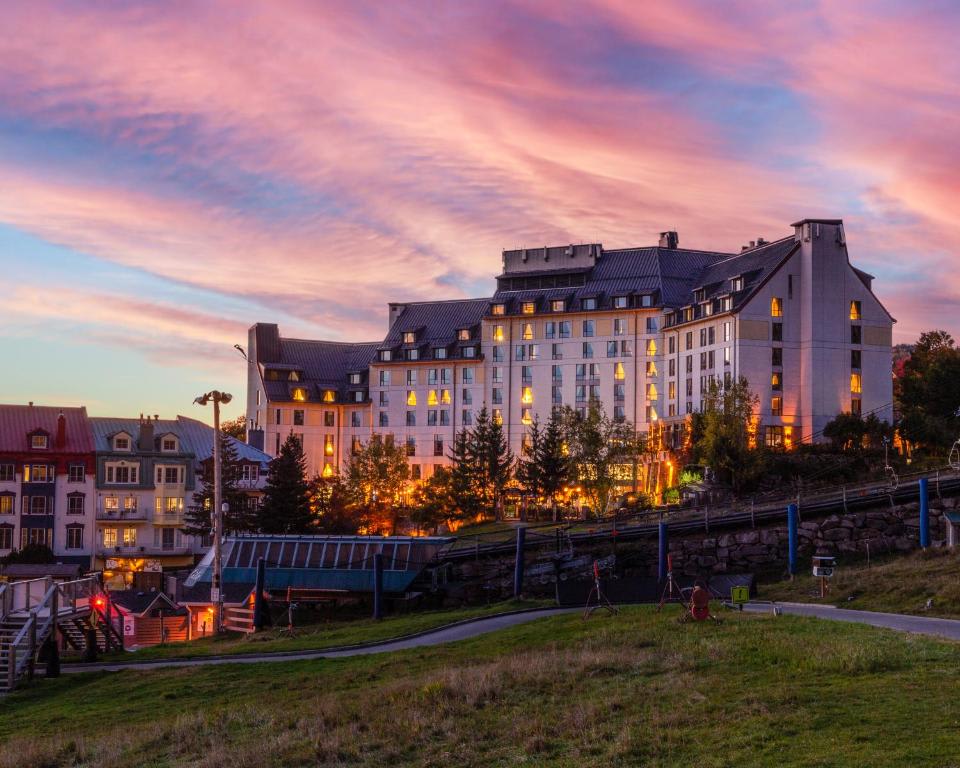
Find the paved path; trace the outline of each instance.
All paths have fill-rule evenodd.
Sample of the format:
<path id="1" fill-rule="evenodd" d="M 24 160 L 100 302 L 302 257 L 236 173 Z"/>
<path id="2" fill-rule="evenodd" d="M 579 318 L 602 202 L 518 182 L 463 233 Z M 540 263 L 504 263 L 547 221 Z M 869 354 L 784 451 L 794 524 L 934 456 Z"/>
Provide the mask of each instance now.
<path id="1" fill-rule="evenodd" d="M 580 612 L 582 608 L 547 608 L 487 617 L 444 627 L 413 636 L 378 643 L 339 649 L 302 651 L 177 659 L 137 662 L 106 662 L 90 664 L 64 664 L 60 670 L 64 673 L 73 673 L 89 671 L 117 671 L 129 669 L 144 670 L 171 667 L 186 667 L 222 664 L 239 664 L 269 662 L 280 662 L 354 656 L 395 651 L 442 644 L 470 638 L 530 622 L 541 618 L 573 612 Z"/>
<path id="2" fill-rule="evenodd" d="M 838 608 L 834 606 L 799 603 L 780 602 L 775 604 L 786 614 L 815 617 L 824 619 L 867 624 L 912 633 L 944 637 L 960 641 L 960 620 L 938 618 Z M 744 609 L 752 612 L 773 612 L 773 603 L 750 603 Z"/>
<path id="3" fill-rule="evenodd" d="M 516 613 L 493 616 L 440 628 L 409 637 L 373 644 L 337 649 L 219 656 L 137 662 L 107 662 L 92 664 L 66 664 L 61 668 L 63 673 L 94 671 L 146 670 L 173 667 L 188 667 L 208 665 L 278 662 L 344 657 L 388 652 L 436 645 L 457 641 L 516 626 L 545 617 L 581 611 L 581 608 L 545 608 Z M 861 623 L 908 632 L 960 640 L 960 620 L 955 620 L 845 609 L 831 606 L 796 603 L 776 603 L 784 613 L 832 620 Z M 744 609 L 751 612 L 773 612 L 773 603 L 749 603 Z"/>

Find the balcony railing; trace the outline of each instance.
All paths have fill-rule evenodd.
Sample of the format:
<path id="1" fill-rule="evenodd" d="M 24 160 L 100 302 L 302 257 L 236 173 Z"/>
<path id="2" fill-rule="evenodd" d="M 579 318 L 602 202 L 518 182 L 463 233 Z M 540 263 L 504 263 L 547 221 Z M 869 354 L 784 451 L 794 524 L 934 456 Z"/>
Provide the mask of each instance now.
<path id="1" fill-rule="evenodd" d="M 147 510 L 142 508 L 114 509 L 107 509 L 99 506 L 96 511 L 96 520 L 101 521 L 114 521 L 118 522 L 135 521 L 146 521 L 148 518 Z"/>
<path id="2" fill-rule="evenodd" d="M 110 546 L 97 544 L 96 555 L 103 557 L 127 557 L 179 556 L 191 554 L 193 550 L 191 545 L 168 546 L 152 544 L 134 545 L 122 545 Z"/>

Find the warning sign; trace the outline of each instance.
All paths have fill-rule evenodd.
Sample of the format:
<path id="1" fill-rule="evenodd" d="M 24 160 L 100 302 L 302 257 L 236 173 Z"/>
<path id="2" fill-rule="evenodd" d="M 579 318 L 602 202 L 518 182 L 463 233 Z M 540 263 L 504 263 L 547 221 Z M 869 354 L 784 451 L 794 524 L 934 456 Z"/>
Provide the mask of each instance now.
<path id="1" fill-rule="evenodd" d="M 731 588 L 731 602 L 735 604 L 743 604 L 749 601 L 749 588 L 745 586 L 735 586 Z"/>

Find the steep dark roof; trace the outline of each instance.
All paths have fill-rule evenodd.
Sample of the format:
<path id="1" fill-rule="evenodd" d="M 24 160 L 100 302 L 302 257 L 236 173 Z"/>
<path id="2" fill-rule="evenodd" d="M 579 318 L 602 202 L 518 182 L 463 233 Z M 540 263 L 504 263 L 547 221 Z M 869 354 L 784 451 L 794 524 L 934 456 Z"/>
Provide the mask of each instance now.
<path id="1" fill-rule="evenodd" d="M 269 359 L 264 359 L 259 346 L 260 330 L 258 325 L 258 361 L 264 368 L 284 371 L 297 370 L 301 375 L 298 382 L 290 382 L 284 377 L 279 380 L 264 379 L 264 385 L 269 399 L 273 401 L 291 400 L 292 387 L 301 386 L 308 389 L 312 401 L 321 400 L 323 390 L 332 390 L 338 393 L 338 401 L 343 400 L 351 387 L 348 381 L 348 373 L 362 373 L 365 382 L 367 369 L 380 345 L 376 342 L 358 343 L 305 340 L 279 337 L 275 342 L 268 340 Z"/>
<path id="2" fill-rule="evenodd" d="M 162 592 L 158 591 L 116 590 L 109 590 L 110 601 L 128 613 L 139 615 L 153 607 L 155 603 L 160 602 L 165 611 L 181 613 L 186 613 L 185 609 L 178 606 Z"/>
<path id="3" fill-rule="evenodd" d="M 486 298 L 427 302 L 418 302 L 406 304 L 391 326 L 380 348 L 394 348 L 403 345 L 403 333 L 413 331 L 417 333 L 416 344 L 406 346 L 447 347 L 457 342 L 457 330 L 462 329 L 476 329 L 489 307 L 490 300 Z M 475 334 L 472 341 L 476 344 L 479 334 Z"/>
<path id="4" fill-rule="evenodd" d="M 784 259 L 799 246 L 792 235 L 780 240 L 765 244 L 715 262 L 704 269 L 697 275 L 692 288 L 705 288 L 705 299 L 730 292 L 729 279 L 739 276 L 744 276 L 744 291 L 735 298 L 734 309 L 739 305 L 737 298 L 744 299 L 773 273 Z M 692 295 L 687 303 L 692 302 Z"/>

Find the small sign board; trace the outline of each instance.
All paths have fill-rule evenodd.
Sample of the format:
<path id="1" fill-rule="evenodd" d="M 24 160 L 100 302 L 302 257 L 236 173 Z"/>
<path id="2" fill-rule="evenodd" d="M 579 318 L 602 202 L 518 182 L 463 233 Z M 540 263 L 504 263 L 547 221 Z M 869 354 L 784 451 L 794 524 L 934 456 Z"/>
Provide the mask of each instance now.
<path id="1" fill-rule="evenodd" d="M 749 588 L 741 585 L 742 586 L 733 586 L 731 589 L 731 602 L 735 604 L 743 604 L 749 602 Z"/>
<path id="2" fill-rule="evenodd" d="M 835 558 L 832 556 L 813 556 L 813 577 L 829 578 L 833 576 L 835 567 Z"/>

